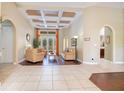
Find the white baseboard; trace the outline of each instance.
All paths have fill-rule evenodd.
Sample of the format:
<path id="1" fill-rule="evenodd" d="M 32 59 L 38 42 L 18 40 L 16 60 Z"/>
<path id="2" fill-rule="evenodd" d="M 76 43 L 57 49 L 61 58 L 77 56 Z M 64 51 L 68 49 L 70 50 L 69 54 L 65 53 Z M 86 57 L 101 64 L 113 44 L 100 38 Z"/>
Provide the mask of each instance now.
<path id="1" fill-rule="evenodd" d="M 103 62 L 101 61 L 105 62 L 114 63 L 112 61 L 105 59 L 100 59 L 100 62 Z"/>
<path id="2" fill-rule="evenodd" d="M 76 60 L 78 61 L 85 64 L 99 64 L 96 62 L 89 62 L 78 59 Z"/>
<path id="3" fill-rule="evenodd" d="M 83 62 L 83 60 L 77 59 L 77 61 L 81 62 L 82 64 Z"/>
<path id="4" fill-rule="evenodd" d="M 26 59 L 24 58 L 18 61 L 20 63 Z"/>
<path id="5" fill-rule="evenodd" d="M 115 64 L 124 64 L 124 61 L 114 61 L 116 62 L 112 62 Z"/>
<path id="6" fill-rule="evenodd" d="M 93 62 L 83 61 L 84 64 L 91 64 L 95 65 L 99 63 L 95 62 Z"/>
<path id="7" fill-rule="evenodd" d="M 113 64 L 124 64 L 124 61 L 112 61 L 104 59 L 105 62 L 109 62 Z"/>

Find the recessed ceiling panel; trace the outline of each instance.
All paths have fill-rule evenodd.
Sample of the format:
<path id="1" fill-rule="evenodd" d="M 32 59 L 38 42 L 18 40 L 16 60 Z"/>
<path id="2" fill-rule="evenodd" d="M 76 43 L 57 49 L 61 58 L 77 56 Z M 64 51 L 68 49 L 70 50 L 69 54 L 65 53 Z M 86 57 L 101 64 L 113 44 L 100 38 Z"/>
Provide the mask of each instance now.
<path id="1" fill-rule="evenodd" d="M 69 24 L 71 22 L 69 21 L 61 20 L 60 23 L 65 23 Z"/>
<path id="2" fill-rule="evenodd" d="M 50 20 L 45 22 L 49 23 L 57 23 L 57 21 L 52 21 L 51 22 Z"/>
<path id="3" fill-rule="evenodd" d="M 75 12 L 63 12 L 62 18 L 63 17 L 74 17 L 75 16 Z"/>
<path id="4" fill-rule="evenodd" d="M 33 22 L 36 22 L 43 23 L 43 20 L 36 19 L 32 19 Z"/>
<path id="5" fill-rule="evenodd" d="M 42 25 L 35 25 L 39 27 L 45 27 Z"/>
<path id="6" fill-rule="evenodd" d="M 35 10 L 31 9 L 33 10 L 25 10 L 25 13 L 28 15 L 26 15 L 30 21 L 33 26 L 36 27 L 43 29 L 45 28 L 46 30 L 46 28 L 49 29 L 60 29 L 68 27 L 70 25 L 77 14 L 77 12 L 73 11 L 67 11 L 66 9 L 66 11 L 59 9 L 61 10 L 49 9 L 39 9 Z"/>
<path id="7" fill-rule="evenodd" d="M 58 27 L 63 28 L 64 26 L 59 25 L 61 26 Z"/>
<path id="8" fill-rule="evenodd" d="M 56 29 L 56 26 L 46 26 L 49 27 L 55 27 Z"/>
<path id="9" fill-rule="evenodd" d="M 26 13 L 30 16 L 41 16 L 40 10 L 26 10 Z"/>
<path id="10" fill-rule="evenodd" d="M 53 16 L 57 17 L 59 12 L 57 11 L 44 11 L 45 16 Z"/>

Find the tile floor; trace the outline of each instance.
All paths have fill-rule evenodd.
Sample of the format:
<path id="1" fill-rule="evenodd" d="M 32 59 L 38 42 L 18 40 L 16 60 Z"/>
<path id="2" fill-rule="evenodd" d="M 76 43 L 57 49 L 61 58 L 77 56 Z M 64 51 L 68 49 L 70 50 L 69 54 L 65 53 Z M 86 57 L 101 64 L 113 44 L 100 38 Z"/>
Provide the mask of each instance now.
<path id="1" fill-rule="evenodd" d="M 25 66 L 19 65 L 19 64 L 14 66 L 10 65 L 5 66 L 5 65 L 1 64 L 0 67 L 6 67 L 4 68 L 0 68 L 0 72 L 5 74 L 0 75 L 0 77 L 4 76 L 7 77 L 1 85 L 0 88 L 1 91 L 12 91 L 10 90 L 17 91 L 15 90 L 22 91 L 60 91 L 99 91 L 100 89 L 93 84 L 89 79 L 92 73 L 109 72 L 124 72 L 124 64 L 112 64 L 108 62 L 102 62 L 102 63 L 95 65 L 82 64 L 80 65 L 67 65 L 43 66 Z M 5 75 L 8 74 L 9 72 L 9 75 Z M 11 71 L 11 75 L 10 73 Z"/>

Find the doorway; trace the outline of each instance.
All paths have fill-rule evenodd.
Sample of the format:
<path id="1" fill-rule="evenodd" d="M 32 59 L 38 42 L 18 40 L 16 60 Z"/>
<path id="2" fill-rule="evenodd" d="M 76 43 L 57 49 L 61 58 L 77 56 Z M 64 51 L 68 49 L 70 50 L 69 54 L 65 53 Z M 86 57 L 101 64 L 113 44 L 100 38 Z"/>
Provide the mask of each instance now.
<path id="1" fill-rule="evenodd" d="M 109 26 L 105 26 L 101 29 L 100 34 L 100 58 L 103 59 L 110 60 L 108 61 L 113 61 L 113 34 L 112 30 Z"/>
<path id="2" fill-rule="evenodd" d="M 56 34 L 52 32 L 53 33 L 48 32 L 46 33 L 41 33 L 41 48 L 45 48 L 44 49 L 48 51 L 46 52 L 54 51 L 52 52 L 56 52 Z"/>
<path id="3" fill-rule="evenodd" d="M 2 22 L 1 33 L 0 31 L 0 36 L 1 42 L 0 40 L 1 44 L 0 46 L 1 56 L 0 63 L 13 63 L 14 61 L 14 27 L 11 21 L 7 20 L 6 20 Z"/>

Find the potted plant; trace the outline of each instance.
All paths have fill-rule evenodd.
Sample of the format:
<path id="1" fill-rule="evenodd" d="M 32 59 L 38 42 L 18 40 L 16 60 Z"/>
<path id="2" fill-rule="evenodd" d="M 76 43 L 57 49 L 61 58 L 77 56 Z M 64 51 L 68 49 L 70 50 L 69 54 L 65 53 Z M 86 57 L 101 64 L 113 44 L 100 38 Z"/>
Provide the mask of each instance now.
<path id="1" fill-rule="evenodd" d="M 35 48 L 39 48 L 40 44 L 41 44 L 40 40 L 38 38 L 34 38 L 33 43 L 33 47 Z"/>

